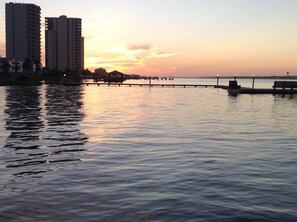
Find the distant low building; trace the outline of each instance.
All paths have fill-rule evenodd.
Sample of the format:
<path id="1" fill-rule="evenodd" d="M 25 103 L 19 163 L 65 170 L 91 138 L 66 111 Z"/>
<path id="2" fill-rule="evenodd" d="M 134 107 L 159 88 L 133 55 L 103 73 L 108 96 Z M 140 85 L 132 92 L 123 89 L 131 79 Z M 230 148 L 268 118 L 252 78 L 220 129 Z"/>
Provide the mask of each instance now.
<path id="1" fill-rule="evenodd" d="M 107 78 L 108 74 L 106 70 L 102 68 L 97 68 L 99 69 L 95 69 L 95 78 L 102 79 Z"/>
<path id="2" fill-rule="evenodd" d="M 97 68 L 99 69 L 95 69 L 95 72 L 94 79 L 98 81 L 111 82 L 122 82 L 126 80 L 128 76 L 116 70 L 108 73 L 104 68 Z"/>
<path id="3" fill-rule="evenodd" d="M 122 82 L 126 80 L 127 75 L 124 74 L 120 72 L 115 70 L 116 71 L 113 71 L 109 73 L 108 74 L 107 78 L 104 78 L 104 81 L 107 82 Z"/>
<path id="4" fill-rule="evenodd" d="M 23 73 L 23 62 L 17 61 L 16 59 L 10 58 L 0 57 L 0 73 Z"/>
<path id="5" fill-rule="evenodd" d="M 109 76 L 112 78 L 122 78 L 126 75 L 116 70 L 115 70 L 111 72 L 110 71 Z"/>

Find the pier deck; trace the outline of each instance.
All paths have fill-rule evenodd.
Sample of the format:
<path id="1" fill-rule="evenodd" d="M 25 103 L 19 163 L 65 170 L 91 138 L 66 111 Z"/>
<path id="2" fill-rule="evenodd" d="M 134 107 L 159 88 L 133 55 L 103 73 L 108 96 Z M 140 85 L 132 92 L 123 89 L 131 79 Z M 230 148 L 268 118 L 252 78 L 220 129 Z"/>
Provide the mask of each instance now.
<path id="1" fill-rule="evenodd" d="M 73 85 L 100 86 L 129 87 L 145 87 L 166 88 L 164 87 L 171 88 L 199 88 L 197 87 L 204 88 L 218 88 L 227 90 L 232 94 L 236 93 L 237 94 L 297 94 L 297 88 L 290 89 L 270 88 L 271 89 L 265 88 L 253 88 L 241 87 L 237 91 L 233 91 L 233 92 L 228 90 L 228 86 L 224 85 L 208 84 L 171 84 L 151 83 L 153 84 L 145 83 L 119 83 L 111 82 L 113 83 L 101 82 L 56 82 L 54 83 L 45 83 L 48 84 L 57 84 L 69 86 Z"/>
<path id="2" fill-rule="evenodd" d="M 254 88 L 247 88 L 243 87 L 239 89 L 239 94 L 297 94 L 297 89 L 272 89 L 274 88 L 268 89 Z"/>
<path id="3" fill-rule="evenodd" d="M 174 88 L 174 87 L 187 88 L 196 88 L 200 87 L 207 88 L 218 88 L 227 89 L 227 86 L 222 85 L 208 84 L 169 84 L 151 83 L 153 84 L 145 83 L 118 83 L 112 82 L 114 83 L 100 82 L 57 82 L 53 84 L 69 85 L 83 85 L 90 86 L 88 85 L 101 86 L 117 86 L 122 87 L 120 86 L 133 87 L 133 86 L 140 87 L 161 87 L 161 88 L 165 87 L 169 87 Z M 47 84 L 51 84 L 53 83 L 45 83 Z"/>

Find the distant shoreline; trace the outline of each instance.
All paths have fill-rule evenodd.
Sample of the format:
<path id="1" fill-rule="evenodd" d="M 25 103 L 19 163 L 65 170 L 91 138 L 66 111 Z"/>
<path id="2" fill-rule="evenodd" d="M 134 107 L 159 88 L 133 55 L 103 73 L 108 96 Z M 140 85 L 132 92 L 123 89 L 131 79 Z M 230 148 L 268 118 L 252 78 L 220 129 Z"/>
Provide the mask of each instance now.
<path id="1" fill-rule="evenodd" d="M 257 79 L 297 79 L 297 76 L 236 76 L 236 79 L 252 79 L 253 77 Z M 218 77 L 216 76 L 204 76 L 200 77 L 173 77 L 176 78 L 180 78 L 197 79 L 215 79 Z M 234 76 L 219 76 L 219 79 L 234 79 Z"/>

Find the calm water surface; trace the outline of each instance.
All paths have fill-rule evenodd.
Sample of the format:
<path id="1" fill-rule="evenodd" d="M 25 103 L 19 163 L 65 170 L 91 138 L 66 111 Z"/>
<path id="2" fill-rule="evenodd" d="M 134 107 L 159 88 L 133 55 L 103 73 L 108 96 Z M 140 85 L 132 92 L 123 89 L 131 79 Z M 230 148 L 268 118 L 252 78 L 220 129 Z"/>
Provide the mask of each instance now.
<path id="1" fill-rule="evenodd" d="M 297 114 L 297 96 L 249 95 L 230 96 L 223 90 L 207 88 L 169 88 L 74 86 L 43 85 L 38 87 L 0 87 L 0 221 L 254 221 L 297 221 Z"/>

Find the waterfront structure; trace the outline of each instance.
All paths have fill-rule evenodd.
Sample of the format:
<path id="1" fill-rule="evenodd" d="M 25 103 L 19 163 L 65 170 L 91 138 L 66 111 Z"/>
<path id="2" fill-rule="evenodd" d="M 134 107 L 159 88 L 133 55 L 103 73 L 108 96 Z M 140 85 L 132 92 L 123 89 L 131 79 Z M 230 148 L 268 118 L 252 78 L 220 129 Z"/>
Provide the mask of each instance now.
<path id="1" fill-rule="evenodd" d="M 7 73 L 5 74 L 14 73 L 23 73 L 23 62 L 17 60 L 13 58 L 10 58 L 0 57 L 0 73 Z"/>
<path id="2" fill-rule="evenodd" d="M 18 3 L 14 3 L 10 2 L 5 4 L 6 22 L 6 56 L 9 58 L 13 58 L 17 61 L 23 62 L 27 59 L 36 64 L 40 63 L 41 55 L 41 39 L 40 41 L 41 33 L 41 25 L 40 14 L 41 10 L 39 6 L 32 4 Z"/>
<path id="3" fill-rule="evenodd" d="M 95 72 L 95 77 L 98 78 L 102 79 L 107 77 L 108 75 L 107 71 L 106 70 L 102 68 L 99 68 L 94 70 Z"/>
<path id="4" fill-rule="evenodd" d="M 82 23 L 80 18 L 68 18 L 64 15 L 59 17 L 45 17 L 45 29 L 46 63 L 46 67 L 51 70 L 67 71 L 75 71 L 76 73 L 80 73 L 84 66 L 83 51 L 83 42 L 81 25 Z"/>

